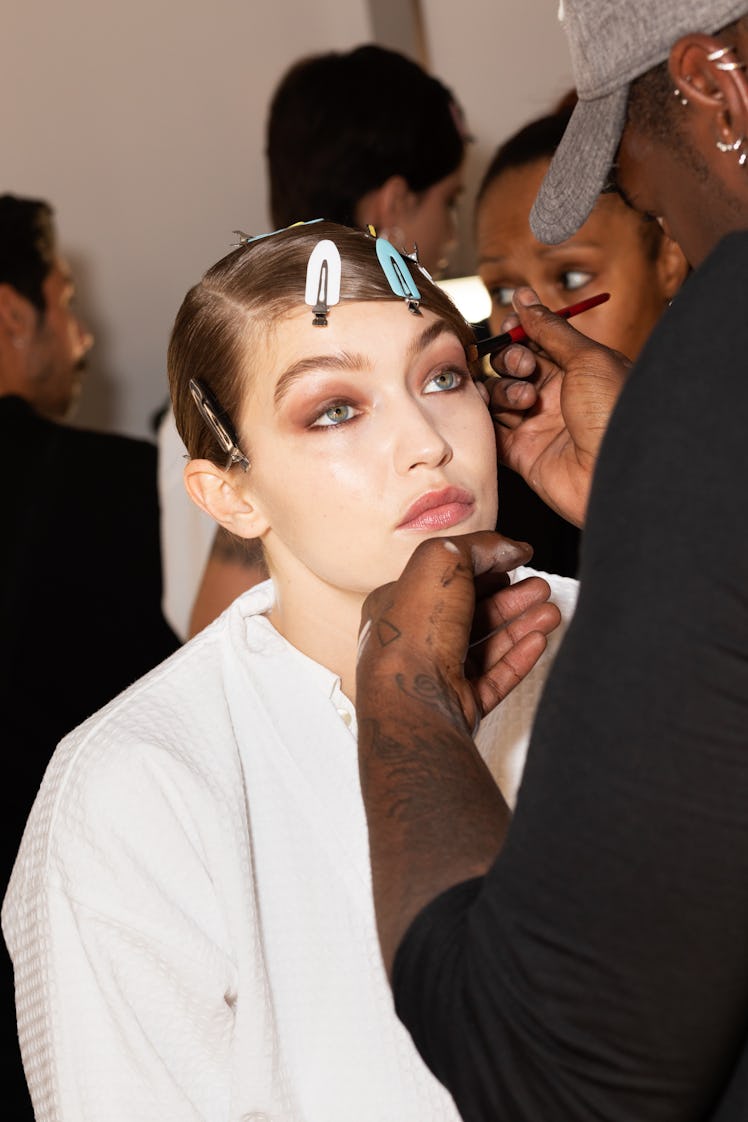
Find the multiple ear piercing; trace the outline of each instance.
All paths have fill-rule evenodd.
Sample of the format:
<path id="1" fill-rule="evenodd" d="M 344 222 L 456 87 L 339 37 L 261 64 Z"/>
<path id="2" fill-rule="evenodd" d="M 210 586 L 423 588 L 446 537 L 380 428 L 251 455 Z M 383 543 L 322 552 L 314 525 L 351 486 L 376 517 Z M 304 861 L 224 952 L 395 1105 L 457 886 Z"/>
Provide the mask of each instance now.
<path id="1" fill-rule="evenodd" d="M 719 151 L 724 153 L 735 152 L 740 152 L 738 159 L 738 163 L 742 168 L 748 159 L 748 154 L 744 151 L 740 151 L 744 144 L 746 138 L 742 136 L 731 142 L 726 142 L 718 139 L 714 142 Z"/>
<path id="2" fill-rule="evenodd" d="M 706 57 L 708 61 L 715 64 L 716 69 L 726 72 L 746 69 L 746 63 L 738 59 L 727 59 L 728 54 L 734 53 L 735 48 L 729 45 L 725 45 L 709 53 Z M 742 148 L 746 140 L 746 136 L 741 136 L 730 142 L 719 139 L 715 140 L 715 146 L 722 153 L 739 153 L 738 163 L 742 168 L 748 161 L 748 153 Z M 677 86 L 673 91 L 673 96 L 677 98 L 684 107 L 689 104 L 688 99 Z"/>
<path id="3" fill-rule="evenodd" d="M 707 60 L 716 64 L 716 68 L 722 71 L 731 71 L 739 69 L 745 69 L 746 63 L 740 60 L 725 61 L 725 57 L 732 52 L 734 52 L 734 47 L 728 45 L 720 48 L 716 49 L 707 55 Z"/>

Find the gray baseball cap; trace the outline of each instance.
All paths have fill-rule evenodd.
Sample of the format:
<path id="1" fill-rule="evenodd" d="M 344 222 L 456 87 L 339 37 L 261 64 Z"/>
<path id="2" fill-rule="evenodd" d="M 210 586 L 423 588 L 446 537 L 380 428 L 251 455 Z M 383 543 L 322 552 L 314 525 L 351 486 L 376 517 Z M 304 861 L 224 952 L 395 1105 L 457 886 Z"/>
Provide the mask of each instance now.
<path id="1" fill-rule="evenodd" d="M 561 0 L 558 14 L 568 40 L 575 83 L 579 99 L 536 198 L 529 220 L 533 232 L 540 241 L 554 245 L 573 235 L 589 216 L 613 164 L 625 123 L 630 82 L 668 58 L 671 46 L 683 35 L 692 32 L 713 33 L 748 12 L 748 0 Z"/>

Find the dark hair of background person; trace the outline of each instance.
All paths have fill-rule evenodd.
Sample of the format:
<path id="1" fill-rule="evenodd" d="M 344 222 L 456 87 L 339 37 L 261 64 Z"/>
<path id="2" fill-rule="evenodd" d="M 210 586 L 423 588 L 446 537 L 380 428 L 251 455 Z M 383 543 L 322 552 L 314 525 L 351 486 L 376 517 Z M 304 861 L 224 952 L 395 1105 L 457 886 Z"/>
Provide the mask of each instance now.
<path id="1" fill-rule="evenodd" d="M 19 197 L 7 193 L 0 196 L 0 284 L 9 284 L 24 297 L 42 314 L 47 310 L 42 285 L 53 266 L 56 253 L 56 242 L 53 221 L 53 210 L 46 201 Z"/>
<path id="2" fill-rule="evenodd" d="M 346 225 L 356 225 L 356 205 L 366 193 L 381 186 L 391 175 L 402 175 L 413 192 L 423 191 L 455 171 L 461 164 L 468 139 L 462 111 L 450 89 L 406 56 L 376 45 L 363 45 L 349 52 L 329 52 L 299 60 L 288 71 L 276 89 L 269 108 L 266 133 L 266 153 L 270 169 L 270 202 L 273 225 L 283 227 L 300 220 L 323 217 Z M 303 163 L 304 175 L 299 176 L 299 163 Z"/>

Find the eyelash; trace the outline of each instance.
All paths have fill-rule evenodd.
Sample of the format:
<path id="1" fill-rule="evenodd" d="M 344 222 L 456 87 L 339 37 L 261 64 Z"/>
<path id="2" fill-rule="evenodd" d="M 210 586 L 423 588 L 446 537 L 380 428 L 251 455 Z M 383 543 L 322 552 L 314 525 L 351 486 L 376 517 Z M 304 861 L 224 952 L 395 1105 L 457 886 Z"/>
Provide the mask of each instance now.
<path id="1" fill-rule="evenodd" d="M 316 415 L 309 427 L 319 429 L 340 428 L 354 421 L 361 414 L 362 410 L 352 402 L 341 399 L 332 402 Z M 424 394 L 441 393 L 452 393 L 460 389 L 471 380 L 467 371 L 454 367 L 447 367 L 438 371 L 429 378 L 423 391 Z M 445 388 L 430 390 L 425 388 L 446 375 L 451 375 L 454 383 Z M 328 417 L 331 411 L 349 409 L 355 411 L 353 416 L 347 417 L 336 422 Z"/>

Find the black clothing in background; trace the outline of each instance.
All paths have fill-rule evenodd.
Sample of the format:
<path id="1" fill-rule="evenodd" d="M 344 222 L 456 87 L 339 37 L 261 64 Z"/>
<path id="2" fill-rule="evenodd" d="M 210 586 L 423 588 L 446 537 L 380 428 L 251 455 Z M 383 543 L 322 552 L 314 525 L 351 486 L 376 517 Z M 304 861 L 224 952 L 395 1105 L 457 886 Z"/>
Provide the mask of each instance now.
<path id="1" fill-rule="evenodd" d="M 549 508 L 520 476 L 505 465 L 500 464 L 498 471 L 498 486 L 499 504 L 497 530 L 504 535 L 515 540 L 527 542 L 533 546 L 533 555 L 528 565 L 538 570 L 573 577 L 578 576 L 581 530 Z"/>
<path id="2" fill-rule="evenodd" d="M 155 446 L 145 441 L 76 429 L 43 419 L 21 397 L 0 397 L 0 445 L 3 469 L 0 563 L 0 723 L 5 771 L 0 797 L 0 896 L 5 892 L 28 813 L 55 745 L 65 734 L 180 646 L 161 613 L 161 568 Z M 0 1081 L 3 1119 L 33 1119 L 17 1043 L 10 960 L 3 945 L 0 975 Z"/>
<path id="3" fill-rule="evenodd" d="M 579 605 L 541 699 L 514 816 L 504 850 L 487 875 L 444 892 L 417 916 L 399 947 L 393 981 L 397 1010 L 429 1066 L 452 1093 L 466 1122 L 603 1122 L 744 1122 L 748 1116 L 748 361 L 748 233 L 727 237 L 686 283 L 648 341 L 626 385 L 602 445 L 582 547 Z"/>

